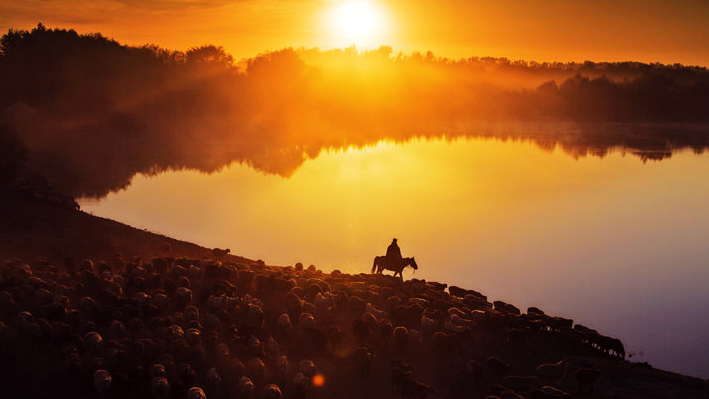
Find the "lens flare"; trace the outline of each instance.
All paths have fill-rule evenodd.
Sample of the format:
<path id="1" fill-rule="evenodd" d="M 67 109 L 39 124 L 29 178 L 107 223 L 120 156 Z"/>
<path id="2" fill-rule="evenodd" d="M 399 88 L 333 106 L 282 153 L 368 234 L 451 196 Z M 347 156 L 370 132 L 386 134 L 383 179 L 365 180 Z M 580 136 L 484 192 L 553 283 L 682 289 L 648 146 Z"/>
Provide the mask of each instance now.
<path id="1" fill-rule="evenodd" d="M 315 387 L 320 387 L 324 386 L 325 382 L 325 378 L 324 375 L 320 374 L 317 374 L 313 376 L 312 381 L 312 385 Z"/>

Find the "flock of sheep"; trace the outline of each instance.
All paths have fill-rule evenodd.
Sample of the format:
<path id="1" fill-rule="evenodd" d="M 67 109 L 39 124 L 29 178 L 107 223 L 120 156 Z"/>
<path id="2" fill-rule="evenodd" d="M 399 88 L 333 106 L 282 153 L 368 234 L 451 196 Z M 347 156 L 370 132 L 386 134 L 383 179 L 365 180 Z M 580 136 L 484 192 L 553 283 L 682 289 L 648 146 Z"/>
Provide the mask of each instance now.
<path id="1" fill-rule="evenodd" d="M 116 256 L 111 262 L 67 259 L 61 269 L 41 259 L 28 263 L 15 260 L 5 262 L 0 271 L 0 350 L 15 361 L 55 365 L 52 370 L 78 389 L 70 394 L 101 399 L 139 397 L 187 399 L 306 398 L 361 396 L 360 391 L 386 374 L 388 388 L 364 396 L 421 399 L 428 397 L 549 398 L 570 397 L 558 385 L 573 378 L 577 393 L 590 394 L 602 371 L 563 360 L 540 364 L 530 372 L 510 364 L 510 353 L 523 354 L 535 348 L 554 348 L 554 353 L 624 359 L 623 343 L 565 318 L 550 316 L 533 306 L 524 314 L 515 306 L 499 301 L 490 302 L 478 292 L 444 284 L 372 274 L 323 273 L 313 266 L 271 267 L 261 262 L 234 264 L 229 262 L 164 258 L 143 261 Z M 421 371 L 431 364 L 444 376 L 441 385 Z"/>

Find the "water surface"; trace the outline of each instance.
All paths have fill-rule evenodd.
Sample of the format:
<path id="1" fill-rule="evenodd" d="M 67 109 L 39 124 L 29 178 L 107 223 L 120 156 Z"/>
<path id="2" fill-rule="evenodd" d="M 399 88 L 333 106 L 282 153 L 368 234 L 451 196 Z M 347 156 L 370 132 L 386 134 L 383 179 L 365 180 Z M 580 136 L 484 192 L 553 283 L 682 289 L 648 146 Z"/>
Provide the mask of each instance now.
<path id="1" fill-rule="evenodd" d="M 604 334 L 620 337 L 636 361 L 646 361 L 657 367 L 705 378 L 709 377 L 709 219 L 709 156 L 684 150 L 662 161 L 649 161 L 615 150 L 600 156 L 574 157 L 558 149 L 542 149 L 529 142 L 474 139 L 444 140 L 415 140 L 402 144 L 381 142 L 373 146 L 325 152 L 304 162 L 289 178 L 264 174 L 237 162 L 212 175 L 188 171 L 162 173 L 154 177 L 136 175 L 127 189 L 115 192 L 100 200 L 83 200 L 82 209 L 98 215 L 211 247 L 229 247 L 233 253 L 279 265 L 301 262 L 327 270 L 338 269 L 348 272 L 369 272 L 373 256 L 383 254 L 392 237 L 397 237 L 404 256 L 415 256 L 420 267 L 415 276 L 472 288 L 520 307 L 537 306 L 552 314 L 569 317 Z M 405 278 L 414 276 L 408 268 Z"/>

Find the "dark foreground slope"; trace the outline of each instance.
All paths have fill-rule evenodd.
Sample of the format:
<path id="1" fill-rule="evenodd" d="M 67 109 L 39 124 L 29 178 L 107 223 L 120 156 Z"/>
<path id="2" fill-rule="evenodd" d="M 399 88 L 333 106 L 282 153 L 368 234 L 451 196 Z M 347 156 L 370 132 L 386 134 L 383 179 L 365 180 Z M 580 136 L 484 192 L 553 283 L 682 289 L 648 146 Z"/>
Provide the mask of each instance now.
<path id="1" fill-rule="evenodd" d="M 112 259 L 118 252 L 128 259 L 136 256 L 148 259 L 156 256 L 202 258 L 212 257 L 212 250 L 190 243 L 178 240 L 144 230 L 137 229 L 115 221 L 90 215 L 77 210 L 74 201 L 57 193 L 33 189 L 28 196 L 26 192 L 15 193 L 11 195 L 0 195 L 0 253 L 4 258 L 15 257 L 31 260 L 40 255 L 57 264 L 63 264 L 65 257 L 100 259 Z M 250 261 L 236 256 L 228 256 L 231 261 Z"/>
<path id="2" fill-rule="evenodd" d="M 44 398 L 199 398 L 197 389 L 188 397 L 188 388 L 199 387 L 209 399 L 274 398 L 301 398 L 484 398 L 491 394 L 503 398 L 591 397 L 596 398 L 708 398 L 708 382 L 667 372 L 624 360 L 622 345 L 568 319 L 551 316 L 533 308 L 521 313 L 515 306 L 493 301 L 474 291 L 421 280 L 405 281 L 382 275 L 329 273 L 301 266 L 275 267 L 234 257 L 218 262 L 208 259 L 212 251 L 87 215 L 67 206 L 16 198 L 4 200 L 0 255 L 5 259 L 20 256 L 19 260 L 4 262 L 0 270 L 0 384 L 3 397 Z M 592 390 L 587 384 L 579 391 L 577 373 L 582 368 L 601 372 Z M 561 366 L 546 374 L 537 372 L 538 365 L 564 360 Z M 62 263 L 67 254 L 78 260 L 66 270 Z M 568 394 L 555 396 L 548 385 Z M 270 391 L 264 391 L 269 384 L 278 385 Z M 36 260 L 41 254 L 50 260 Z"/>

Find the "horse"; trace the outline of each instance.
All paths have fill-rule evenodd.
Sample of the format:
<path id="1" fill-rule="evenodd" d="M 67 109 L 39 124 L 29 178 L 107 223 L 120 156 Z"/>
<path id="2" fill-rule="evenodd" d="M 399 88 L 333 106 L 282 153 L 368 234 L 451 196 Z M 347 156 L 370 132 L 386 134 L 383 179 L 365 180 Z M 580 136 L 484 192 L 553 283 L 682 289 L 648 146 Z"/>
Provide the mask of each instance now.
<path id="1" fill-rule="evenodd" d="M 394 271 L 394 276 L 399 275 L 403 280 L 403 276 L 402 272 L 405 267 L 410 266 L 415 270 L 419 269 L 418 268 L 414 257 L 402 258 L 398 263 L 395 259 L 391 259 L 385 256 L 376 256 L 374 259 L 373 265 L 371 273 L 374 273 L 376 268 L 376 273 L 381 274 L 383 270 L 387 270 Z"/>

